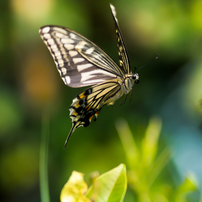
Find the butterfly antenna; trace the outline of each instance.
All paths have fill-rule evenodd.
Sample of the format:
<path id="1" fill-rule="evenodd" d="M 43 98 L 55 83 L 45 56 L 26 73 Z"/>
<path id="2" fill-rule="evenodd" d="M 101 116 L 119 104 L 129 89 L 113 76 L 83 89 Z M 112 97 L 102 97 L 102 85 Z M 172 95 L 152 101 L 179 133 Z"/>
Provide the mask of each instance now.
<path id="1" fill-rule="evenodd" d="M 156 59 L 154 59 L 140 67 L 137 71 L 137 72 L 142 68 L 147 65 L 151 63 L 159 58 L 159 54 L 156 54 L 158 55 L 154 58 Z"/>

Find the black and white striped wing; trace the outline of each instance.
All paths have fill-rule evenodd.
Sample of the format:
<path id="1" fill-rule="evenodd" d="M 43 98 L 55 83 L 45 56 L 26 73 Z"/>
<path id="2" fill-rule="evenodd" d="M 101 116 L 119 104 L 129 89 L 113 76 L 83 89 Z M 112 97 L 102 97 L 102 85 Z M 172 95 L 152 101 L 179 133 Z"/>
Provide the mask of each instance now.
<path id="1" fill-rule="evenodd" d="M 74 31 L 64 27 L 58 26 L 44 26 L 40 28 L 40 34 L 43 40 L 47 46 L 54 60 L 61 77 L 66 85 L 73 87 L 79 87 L 92 85 L 116 78 L 118 76 L 123 77 L 125 73 L 120 68 L 103 50 L 89 40 L 83 36 L 79 34 Z"/>
<path id="2" fill-rule="evenodd" d="M 115 27 L 117 39 L 118 54 L 119 60 L 119 65 L 121 69 L 124 73 L 125 74 L 129 74 L 131 72 L 130 67 L 130 65 L 127 52 L 125 44 L 118 24 L 118 19 L 116 17 L 116 12 L 115 8 L 111 3 L 110 6 L 112 13 L 115 25 Z"/>

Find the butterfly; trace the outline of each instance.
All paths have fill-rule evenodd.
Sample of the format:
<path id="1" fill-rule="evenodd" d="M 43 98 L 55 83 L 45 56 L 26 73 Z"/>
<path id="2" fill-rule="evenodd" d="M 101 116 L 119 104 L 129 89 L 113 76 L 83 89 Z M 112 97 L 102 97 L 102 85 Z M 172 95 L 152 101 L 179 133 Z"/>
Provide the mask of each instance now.
<path id="1" fill-rule="evenodd" d="M 71 87 L 76 88 L 86 86 L 91 86 L 74 98 L 70 107 L 69 106 L 70 116 L 72 120 L 72 127 L 66 139 L 64 147 L 65 147 L 70 137 L 75 130 L 76 129 L 81 126 L 87 127 L 90 123 L 93 117 L 97 118 L 99 113 L 103 106 L 107 105 L 111 105 L 124 94 L 128 94 L 132 89 L 135 83 L 139 83 L 139 77 L 138 73 L 132 73 L 124 41 L 121 33 L 116 15 L 116 11 L 114 6 L 110 4 L 112 15 L 114 20 L 117 40 L 118 53 L 119 61 L 119 65 L 105 52 L 95 44 L 80 34 L 68 28 L 50 25 L 41 27 L 39 31 L 40 35 L 50 52 L 53 58 L 60 75 L 65 84 Z"/>

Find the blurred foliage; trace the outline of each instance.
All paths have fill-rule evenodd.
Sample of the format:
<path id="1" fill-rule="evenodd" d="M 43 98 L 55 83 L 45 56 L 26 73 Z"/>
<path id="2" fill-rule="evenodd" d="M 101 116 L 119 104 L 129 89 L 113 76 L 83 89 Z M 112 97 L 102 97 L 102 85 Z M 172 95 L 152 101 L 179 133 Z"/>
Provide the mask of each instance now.
<path id="1" fill-rule="evenodd" d="M 145 149 L 141 163 L 149 167 L 158 153 L 166 156 L 168 151 L 163 149 L 167 145 L 173 156 L 172 160 L 158 178 L 159 181 L 169 180 L 177 186 L 181 183 L 188 172 L 195 173 L 200 188 L 202 179 L 201 163 L 202 155 L 202 109 L 201 105 L 202 93 L 202 4 L 201 0 L 183 1 L 162 1 L 114 0 L 110 1 L 76 0 L 0 0 L 0 58 L 1 62 L 0 73 L 0 166 L 1 170 L 0 175 L 1 201 L 40 201 L 39 176 L 39 153 L 41 134 L 41 118 L 46 107 L 50 105 L 49 173 L 50 196 L 53 201 L 57 200 L 62 186 L 73 170 L 77 170 L 85 174 L 86 180 L 94 169 L 103 173 L 121 163 L 126 163 L 131 170 L 139 155 L 136 149 L 140 146 Z M 132 102 L 120 106 L 123 100 L 119 100 L 113 107 L 104 107 L 97 121 L 86 128 L 79 128 L 71 138 L 65 151 L 63 145 L 72 121 L 68 118 L 68 108 L 75 96 L 84 89 L 73 89 L 65 86 L 57 72 L 53 61 L 47 49 L 40 38 L 38 31 L 41 26 L 51 24 L 66 26 L 84 35 L 105 50 L 113 58 L 117 61 L 116 40 L 114 26 L 109 7 L 110 2 L 116 7 L 120 27 L 128 50 L 131 66 L 139 67 L 151 60 L 159 53 L 161 58 L 140 70 L 140 83 L 134 86 Z M 123 148 L 117 136 L 114 124 L 118 117 L 124 117 L 130 126 L 136 141 L 131 153 L 124 156 Z M 141 141 L 149 120 L 154 114 L 161 118 L 163 123 L 162 131 L 157 150 L 155 150 L 154 140 L 150 138 Z M 199 201 L 202 194 L 200 190 L 188 195 L 187 201 Z M 156 182 L 155 177 L 162 168 L 158 167 L 159 171 L 153 174 L 149 180 Z M 129 201 L 133 200 L 133 191 L 127 196 Z M 130 145 L 135 143 L 128 141 Z M 148 157 L 148 151 L 152 151 Z M 132 162 L 130 158 L 136 160 Z"/>
<path id="2" fill-rule="evenodd" d="M 50 137 L 49 128 L 50 128 L 49 123 L 50 123 L 49 119 L 50 115 L 49 112 L 50 110 L 47 105 L 46 109 L 42 115 L 42 124 L 41 137 L 41 141 L 39 159 L 39 170 L 40 190 L 41 202 L 46 202 L 50 201 L 49 185 L 48 176 L 48 165 L 49 145 L 49 135 Z"/>
<path id="3" fill-rule="evenodd" d="M 141 142 L 140 147 L 136 146 L 136 142 L 132 134 L 126 121 L 121 119 L 116 123 L 116 127 L 126 154 L 128 169 L 128 182 L 129 186 L 134 193 L 136 197 L 133 201 L 143 202 L 147 201 L 164 202 L 172 201 L 179 202 L 187 201 L 187 197 L 188 193 L 199 190 L 198 189 L 197 181 L 194 175 L 187 174 L 184 181 L 180 185 L 176 185 L 174 181 L 170 181 L 167 177 L 162 176 L 162 173 L 165 172 L 165 167 L 171 159 L 171 154 L 170 150 L 166 146 L 157 156 L 158 148 L 159 137 L 161 130 L 161 120 L 156 117 L 151 119 L 147 128 L 146 133 Z M 174 168 L 172 171 L 174 173 L 177 171 Z M 160 178 L 164 179 L 159 181 L 159 177 Z"/>
<path id="4" fill-rule="evenodd" d="M 142 140 L 140 148 L 137 147 L 134 139 L 126 121 L 122 119 L 117 122 L 116 126 L 126 154 L 129 171 L 128 172 L 128 185 L 135 194 L 133 201 L 144 202 L 148 201 L 163 202 L 173 201 L 178 202 L 186 202 L 188 194 L 197 190 L 198 188 L 197 181 L 194 174 L 187 174 L 184 181 L 180 184 L 176 186 L 173 182 L 169 183 L 165 180 L 155 184 L 155 182 L 163 171 L 170 160 L 170 151 L 166 148 L 157 156 L 159 136 L 161 129 L 161 121 L 157 118 L 152 118 L 147 128 L 145 136 Z M 73 172 L 68 181 L 63 188 L 61 192 L 60 199 L 62 202 L 69 201 L 81 201 L 85 202 L 94 201 L 109 202 L 113 201 L 122 202 L 125 195 L 127 182 L 125 165 L 122 164 L 112 170 L 105 173 L 98 177 L 96 176 L 93 180 L 92 186 L 89 189 L 83 178 L 83 174 L 73 171 Z M 124 201 L 128 201 L 127 197 Z M 176 170 L 172 171 L 176 173 Z"/>

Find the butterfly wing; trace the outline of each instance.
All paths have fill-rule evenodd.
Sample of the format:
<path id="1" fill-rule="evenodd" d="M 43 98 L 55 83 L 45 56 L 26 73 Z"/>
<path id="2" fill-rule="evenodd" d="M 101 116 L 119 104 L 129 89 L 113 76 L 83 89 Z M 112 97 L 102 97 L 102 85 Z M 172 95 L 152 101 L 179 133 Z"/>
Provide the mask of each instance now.
<path id="1" fill-rule="evenodd" d="M 72 128 L 66 140 L 65 147 L 71 135 L 75 129 L 81 126 L 87 127 L 90 123 L 93 117 L 96 119 L 103 106 L 107 104 L 112 105 L 114 101 L 121 97 L 123 93 L 126 93 L 125 79 L 125 75 L 130 73 L 130 66 L 123 38 L 119 27 L 115 9 L 112 5 L 110 5 L 115 25 L 116 30 L 119 61 L 120 66 L 117 65 L 103 50 L 83 36 L 72 30 L 61 26 L 44 26 L 40 28 L 40 34 L 44 42 L 47 46 L 53 58 L 61 77 L 66 85 L 73 87 L 79 87 L 93 85 L 93 86 L 84 91 L 75 97 L 69 109 L 70 111 L 70 116 L 72 120 Z"/>
<path id="2" fill-rule="evenodd" d="M 54 60 L 61 77 L 66 85 L 73 87 L 79 87 L 92 85 L 116 78 L 117 76 L 122 77 L 124 76 L 124 72 L 119 67 L 103 50 L 83 36 L 79 34 L 74 31 L 64 27 L 58 26 L 45 26 L 40 28 L 40 34 L 43 40 L 47 46 Z"/>
<path id="3" fill-rule="evenodd" d="M 121 79 L 116 79 L 109 81 L 98 84 L 91 87 L 81 93 L 74 98 L 72 103 L 69 109 L 70 111 L 70 117 L 72 120 L 72 128 L 69 134 L 65 143 L 65 147 L 71 135 L 74 131 L 77 128 L 81 126 L 87 127 L 90 123 L 93 117 L 95 116 L 95 121 L 103 106 L 107 104 L 112 105 L 116 99 L 117 99 L 122 96 L 123 92 L 120 85 L 121 81 Z"/>
<path id="4" fill-rule="evenodd" d="M 115 7 L 111 4 L 110 3 L 111 12 L 112 10 L 112 15 L 114 20 L 116 33 L 117 39 L 118 54 L 119 60 L 119 65 L 120 67 L 124 73 L 125 74 L 129 74 L 131 72 L 130 67 L 130 65 L 127 52 L 125 44 L 118 24 L 118 19 L 116 17 L 116 12 Z"/>

